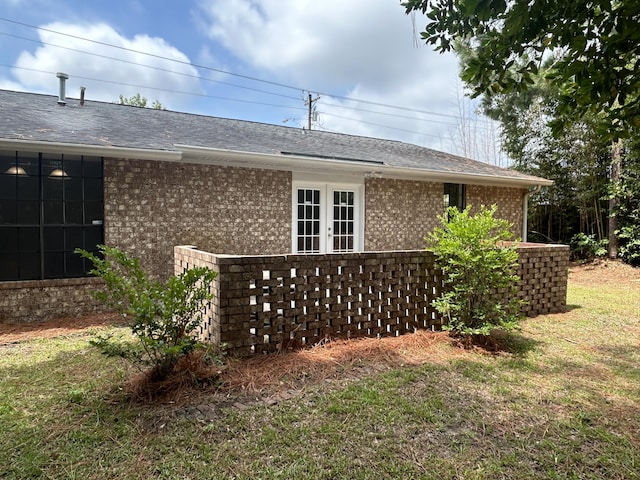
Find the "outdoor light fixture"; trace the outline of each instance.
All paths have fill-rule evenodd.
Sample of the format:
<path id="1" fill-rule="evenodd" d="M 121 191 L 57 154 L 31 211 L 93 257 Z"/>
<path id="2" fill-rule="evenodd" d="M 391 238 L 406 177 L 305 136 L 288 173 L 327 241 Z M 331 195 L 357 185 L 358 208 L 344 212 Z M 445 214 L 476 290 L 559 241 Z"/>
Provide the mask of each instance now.
<path id="1" fill-rule="evenodd" d="M 68 179 L 70 178 L 68 174 L 61 168 L 56 168 L 49 174 L 49 178 L 56 179 Z"/>
<path id="2" fill-rule="evenodd" d="M 28 175 L 24 168 L 20 166 L 15 166 L 15 165 L 10 167 L 3 173 L 10 175 Z"/>

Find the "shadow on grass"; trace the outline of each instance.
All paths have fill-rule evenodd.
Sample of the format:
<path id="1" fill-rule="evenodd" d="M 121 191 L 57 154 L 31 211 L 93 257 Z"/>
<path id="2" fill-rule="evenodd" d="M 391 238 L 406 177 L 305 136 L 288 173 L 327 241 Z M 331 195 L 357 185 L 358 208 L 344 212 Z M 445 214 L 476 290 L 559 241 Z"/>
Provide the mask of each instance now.
<path id="1" fill-rule="evenodd" d="M 530 352 L 534 351 L 539 346 L 544 344 L 544 342 L 513 332 L 509 332 L 503 337 L 501 346 L 503 351 L 514 355 L 523 356 Z"/>
<path id="2" fill-rule="evenodd" d="M 601 345 L 595 347 L 596 351 L 602 356 L 602 361 L 618 375 L 623 377 L 632 382 L 637 386 L 637 391 L 640 392 L 640 365 L 636 359 L 637 358 L 638 348 L 634 345 Z"/>
<path id="3" fill-rule="evenodd" d="M 484 350 L 490 353 L 506 353 L 518 356 L 524 356 L 535 349 L 544 342 L 530 338 L 515 332 L 510 332 L 498 329 L 492 331 L 490 335 L 474 335 L 468 338 L 461 338 L 457 339 L 460 346 L 466 348 L 476 348 Z"/>

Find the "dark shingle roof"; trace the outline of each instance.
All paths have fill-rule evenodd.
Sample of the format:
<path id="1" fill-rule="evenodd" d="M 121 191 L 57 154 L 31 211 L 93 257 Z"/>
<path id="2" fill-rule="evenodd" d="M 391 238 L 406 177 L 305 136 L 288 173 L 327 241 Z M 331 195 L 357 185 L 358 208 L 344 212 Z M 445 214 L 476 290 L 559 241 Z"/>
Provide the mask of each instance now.
<path id="1" fill-rule="evenodd" d="M 55 96 L 0 90 L 0 139 L 74 144 L 94 146 L 173 151 L 181 151 L 175 144 L 262 154 L 309 156 L 321 160 L 329 158 L 372 162 L 391 167 L 414 169 L 438 173 L 478 175 L 499 178 L 521 179 L 524 184 L 533 184 L 536 178 L 511 170 L 403 142 L 318 131 L 305 131 L 297 128 L 169 111 L 125 106 L 107 102 L 86 101 L 82 107 L 77 99 L 67 99 L 67 106 L 59 106 Z"/>

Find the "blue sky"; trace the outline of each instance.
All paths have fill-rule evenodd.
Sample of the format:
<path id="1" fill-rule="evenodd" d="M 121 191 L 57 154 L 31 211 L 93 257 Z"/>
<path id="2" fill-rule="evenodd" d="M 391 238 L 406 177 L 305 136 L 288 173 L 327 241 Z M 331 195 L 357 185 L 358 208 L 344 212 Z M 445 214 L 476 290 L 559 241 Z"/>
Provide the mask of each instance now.
<path id="1" fill-rule="evenodd" d="M 0 0 L 0 88 L 42 93 L 57 94 L 56 72 L 68 73 L 67 94 L 77 98 L 81 86 L 85 86 L 88 100 L 117 101 L 120 94 L 129 97 L 139 92 L 151 102 L 158 99 L 166 109 L 300 127 L 307 123 L 305 100 L 311 92 L 318 115 L 312 128 L 338 132 L 401 140 L 496 163 L 496 131 L 476 119 L 471 103 L 464 99 L 457 75 L 457 59 L 452 55 L 440 55 L 421 43 L 412 25 L 423 28 L 425 19 L 406 16 L 398 0 L 81 0 Z"/>

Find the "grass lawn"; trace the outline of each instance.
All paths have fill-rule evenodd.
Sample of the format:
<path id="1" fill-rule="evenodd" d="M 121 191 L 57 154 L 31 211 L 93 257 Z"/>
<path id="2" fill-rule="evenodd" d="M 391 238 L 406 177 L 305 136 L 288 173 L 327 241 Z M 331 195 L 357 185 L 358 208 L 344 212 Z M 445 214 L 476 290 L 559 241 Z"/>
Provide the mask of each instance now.
<path id="1" fill-rule="evenodd" d="M 567 313 L 526 319 L 520 332 L 509 337 L 510 353 L 490 354 L 479 351 L 460 351 L 444 341 L 434 342 L 427 360 L 406 365 L 363 359 L 361 364 L 335 365 L 338 379 L 320 379 L 311 374 L 296 379 L 299 391 L 290 398 L 284 386 L 276 402 L 249 401 L 253 392 L 223 388 L 195 393 L 179 402 L 148 405 L 127 401 L 122 385 L 133 374 L 125 364 L 105 358 L 88 345 L 91 330 L 54 338 L 0 344 L 0 478 L 137 479 L 271 478 L 383 479 L 390 478 L 530 479 L 640 479 L 640 275 L 623 272 L 614 282 L 598 268 L 571 274 Z M 205 402 L 210 410 L 204 416 L 193 409 Z"/>

